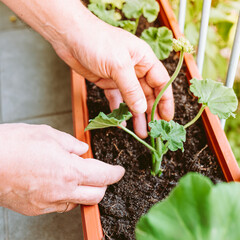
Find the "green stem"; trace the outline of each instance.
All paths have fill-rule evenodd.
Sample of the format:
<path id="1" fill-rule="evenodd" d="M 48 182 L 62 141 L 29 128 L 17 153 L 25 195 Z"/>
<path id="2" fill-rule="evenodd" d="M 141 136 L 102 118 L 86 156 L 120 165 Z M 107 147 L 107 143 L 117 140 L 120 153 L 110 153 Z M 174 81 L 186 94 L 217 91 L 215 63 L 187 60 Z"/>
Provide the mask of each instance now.
<path id="1" fill-rule="evenodd" d="M 190 122 L 185 125 L 184 126 L 185 130 L 187 128 L 196 122 L 200 117 L 206 106 L 207 105 L 202 105 L 198 113 Z"/>
<path id="2" fill-rule="evenodd" d="M 156 160 L 154 159 L 156 159 L 155 154 L 154 155 L 152 151 L 152 167 L 154 165 Z M 151 144 L 154 149 L 155 149 L 155 140 L 152 136 L 151 138 Z"/>
<path id="3" fill-rule="evenodd" d="M 160 176 L 162 172 L 161 168 L 161 164 L 163 155 L 158 156 L 156 157 L 156 161 L 154 165 L 153 164 L 153 168 L 151 172 L 153 176 Z"/>
<path id="4" fill-rule="evenodd" d="M 156 149 L 159 154 L 162 154 L 162 143 L 160 137 L 157 137 L 156 140 Z"/>
<path id="5" fill-rule="evenodd" d="M 155 153 L 152 153 L 152 170 L 151 172 L 153 176 L 156 176 L 161 174 L 161 167 L 162 151 L 162 143 L 160 137 L 156 138 L 156 145 L 157 157 Z M 155 142 L 154 143 L 155 145 Z"/>
<path id="6" fill-rule="evenodd" d="M 157 153 L 156 149 L 154 148 L 150 145 L 140 138 L 133 132 L 122 125 L 119 125 L 119 127 L 120 127 L 125 131 L 131 135 L 137 140 L 147 147 L 148 148 L 153 152 L 156 152 Z"/>
<path id="7" fill-rule="evenodd" d="M 135 26 L 135 30 L 134 28 L 133 34 L 135 35 L 138 27 L 140 16 L 138 19 L 137 17 L 135 24 L 136 22 Z"/>
<path id="8" fill-rule="evenodd" d="M 173 74 L 168 82 L 161 91 L 158 95 L 154 102 L 151 114 L 151 121 L 155 120 L 154 119 L 154 115 L 156 110 L 156 108 L 161 98 L 166 90 L 172 83 L 175 79 L 179 73 L 182 66 L 184 54 L 183 50 L 182 52 L 181 50 L 180 55 L 179 61 L 174 73 Z"/>

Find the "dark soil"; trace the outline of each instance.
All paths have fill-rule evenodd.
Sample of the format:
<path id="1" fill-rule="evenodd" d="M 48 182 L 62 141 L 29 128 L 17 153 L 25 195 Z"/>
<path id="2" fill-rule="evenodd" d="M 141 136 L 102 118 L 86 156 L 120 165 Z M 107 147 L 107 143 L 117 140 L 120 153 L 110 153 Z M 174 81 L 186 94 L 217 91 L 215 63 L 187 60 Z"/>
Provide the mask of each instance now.
<path id="1" fill-rule="evenodd" d="M 160 178 L 154 177 L 150 174 L 151 164 L 151 156 L 149 151 L 144 146 L 122 130 L 117 128 L 111 128 L 92 131 L 92 145 L 94 157 L 108 163 L 121 165 L 126 169 L 126 173 L 122 180 L 118 183 L 108 187 L 106 194 L 104 198 L 99 205 L 101 214 L 101 218 L 103 229 L 107 239 L 112 239 L 116 240 L 135 239 L 134 234 L 135 225 L 140 216 L 147 212 L 153 204 L 166 197 L 182 176 L 191 171 L 200 173 L 211 178 L 215 182 L 223 181 L 224 177 L 215 157 L 209 148 L 201 120 L 199 120 L 187 130 L 187 139 L 184 145 L 184 151 L 169 152 L 164 156 L 162 164 L 164 171 Z M 197 114 L 199 107 L 196 100 L 189 91 L 188 83 L 183 69 L 173 84 L 173 88 L 175 101 L 175 115 L 174 120 L 181 124 L 185 124 Z M 101 111 L 108 113 L 110 112 L 107 101 L 102 90 L 100 90 L 94 85 L 88 83 L 88 105 L 90 118 L 93 118 Z M 178 60 L 177 56 L 172 54 L 170 58 L 163 62 L 171 75 L 175 68 Z M 128 122 L 128 128 L 132 128 L 131 122 Z"/>
<path id="2" fill-rule="evenodd" d="M 127 170 L 122 180 L 118 183 L 108 187 L 104 198 L 99 205 L 101 214 L 101 221 L 106 240 L 130 240 L 135 239 L 134 234 L 135 225 L 141 215 L 147 212 L 153 204 L 165 198 L 183 175 L 191 171 L 200 173 L 211 178 L 215 182 L 224 181 L 224 177 L 215 157 L 209 148 L 201 119 L 187 130 L 187 139 L 184 145 L 184 151 L 169 152 L 163 157 L 162 167 L 164 170 L 161 177 L 154 177 L 150 174 L 151 164 L 151 156 L 149 150 L 131 136 L 126 133 L 122 130 L 117 128 L 113 128 L 91 131 L 92 141 L 92 147 L 95 158 L 111 164 L 117 164 L 122 166 Z M 183 66 L 181 72 L 173 84 L 173 88 L 175 101 L 175 116 L 174 120 L 181 124 L 185 124 L 197 114 L 199 107 L 196 99 L 191 95 Z M 110 112 L 107 101 L 102 90 L 93 85 L 88 83 L 88 106 L 90 119 L 95 117 L 101 111 L 108 113 Z M 169 73 L 171 75 L 175 69 L 178 61 L 178 55 L 171 54 L 170 58 L 163 62 Z M 141 20 L 140 29 L 137 33 L 138 36 L 145 27 L 152 26 Z M 132 129 L 132 124 L 129 120 L 128 127 Z"/>

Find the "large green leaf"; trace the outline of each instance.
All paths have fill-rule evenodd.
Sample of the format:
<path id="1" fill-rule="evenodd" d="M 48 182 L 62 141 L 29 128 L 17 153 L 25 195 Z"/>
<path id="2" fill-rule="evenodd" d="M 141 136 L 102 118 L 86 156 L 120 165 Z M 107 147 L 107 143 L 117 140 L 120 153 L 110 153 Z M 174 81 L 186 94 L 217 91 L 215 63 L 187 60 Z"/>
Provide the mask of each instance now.
<path id="1" fill-rule="evenodd" d="M 171 30 L 165 27 L 155 28 L 156 27 L 151 27 L 147 29 L 146 29 L 142 32 L 141 39 L 145 40 L 151 47 L 158 59 L 162 60 L 167 58 L 172 50 L 173 36 Z"/>
<path id="2" fill-rule="evenodd" d="M 126 0 L 126 2 L 124 5 L 122 10 L 125 16 L 130 19 L 133 18 L 137 19 L 138 18 L 142 15 L 149 21 L 147 22 L 152 22 L 156 20 L 159 10 L 159 6 L 157 2 L 154 0 Z"/>
<path id="3" fill-rule="evenodd" d="M 209 220 L 208 207 L 207 200 L 209 192 L 211 191 L 212 185 L 211 181 L 201 175 L 189 174 L 180 180 L 178 186 L 174 188 L 167 199 L 154 205 L 145 216 L 142 216 L 136 226 L 136 236 L 137 240 L 179 240 L 210 240 L 206 238 L 208 232 Z"/>
<path id="4" fill-rule="evenodd" d="M 208 178 L 195 173 L 189 173 L 181 179 L 179 183 L 165 200 L 154 205 L 147 214 L 141 217 L 136 227 L 136 239 L 139 240 L 196 240 L 239 240 L 240 232 L 240 183 L 220 183 L 214 186 Z"/>
<path id="5" fill-rule="evenodd" d="M 195 78 L 190 81 L 191 83 L 190 89 L 197 98 L 198 96 L 198 102 L 203 104 L 209 107 L 210 111 L 214 114 L 219 116 L 220 119 L 226 119 L 231 116 L 236 116 L 232 113 L 237 110 L 238 101 L 236 95 L 233 90 L 232 88 L 225 87 L 222 83 L 214 81 L 209 79 L 199 80 Z"/>
<path id="6" fill-rule="evenodd" d="M 85 131 L 89 130 L 105 128 L 111 127 L 115 127 L 120 125 L 123 121 L 126 121 L 132 117 L 132 115 L 128 110 L 128 108 L 126 104 L 125 103 L 121 103 L 119 108 L 114 110 L 113 111 L 113 112 L 107 115 L 102 112 L 100 112 L 98 116 L 91 120 L 87 127 L 86 126 Z"/>
<path id="7" fill-rule="evenodd" d="M 168 122 L 164 120 L 154 120 L 149 123 L 149 127 L 151 128 L 150 132 L 150 136 L 154 138 L 161 137 L 161 139 L 168 142 L 168 147 L 171 151 L 175 151 L 179 149 L 183 150 L 183 144 L 186 140 L 186 131 L 183 126 L 173 121 Z"/>

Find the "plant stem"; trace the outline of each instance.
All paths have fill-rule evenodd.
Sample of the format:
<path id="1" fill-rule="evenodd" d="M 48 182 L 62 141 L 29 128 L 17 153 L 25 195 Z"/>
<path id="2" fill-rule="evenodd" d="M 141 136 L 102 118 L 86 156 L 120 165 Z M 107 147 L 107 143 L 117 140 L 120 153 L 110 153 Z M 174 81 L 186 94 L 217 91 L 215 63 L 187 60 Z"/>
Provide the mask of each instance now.
<path id="1" fill-rule="evenodd" d="M 156 156 L 156 161 L 154 165 L 153 166 L 152 172 L 151 172 L 153 176 L 160 176 L 162 172 L 161 169 L 161 164 L 163 155 L 158 156 L 160 155 Z"/>
<path id="2" fill-rule="evenodd" d="M 133 137 L 144 145 L 148 148 L 153 152 L 156 152 L 157 153 L 156 149 L 154 148 L 150 145 L 140 138 L 133 132 L 127 128 L 122 125 L 119 125 L 120 129 L 121 128 L 129 134 L 133 136 Z"/>
<path id="3" fill-rule="evenodd" d="M 156 140 L 156 149 L 159 154 L 162 154 L 162 143 L 160 137 L 157 137 Z"/>
<path id="4" fill-rule="evenodd" d="M 138 27 L 140 16 L 138 19 L 137 17 L 135 24 L 136 22 L 135 26 L 135 30 L 134 28 L 133 34 L 135 35 Z"/>
<path id="5" fill-rule="evenodd" d="M 157 106 L 161 98 L 166 90 L 175 79 L 179 73 L 182 66 L 183 61 L 184 53 L 182 50 L 180 53 L 179 61 L 174 73 L 173 74 L 168 82 L 160 92 L 155 100 L 151 113 L 151 121 L 154 121 L 154 117 L 156 109 Z M 159 163 L 158 159 L 156 158 L 155 154 L 152 153 L 152 164 L 154 169 L 159 168 L 156 166 L 157 162 Z M 152 136 L 151 138 L 151 142 L 152 148 L 156 149 L 155 148 L 155 140 Z M 153 170 L 153 173 L 156 174 L 155 170 Z M 158 141 L 161 139 L 157 140 Z M 157 151 L 158 153 L 158 148 Z M 161 165 L 161 162 L 160 163 Z"/>
<path id="6" fill-rule="evenodd" d="M 155 100 L 155 102 L 154 102 L 151 114 L 151 121 L 155 120 L 154 119 L 154 115 L 156 110 L 156 108 L 161 98 L 166 90 L 172 83 L 175 79 L 179 73 L 182 66 L 183 61 L 184 53 L 183 51 L 180 51 L 180 56 L 179 61 L 174 73 L 173 74 L 168 82 L 160 92 Z"/>
<path id="7" fill-rule="evenodd" d="M 156 159 L 155 154 L 154 155 L 152 151 L 152 167 L 155 163 Z M 151 138 L 151 144 L 154 149 L 155 149 L 155 140 L 152 136 Z"/>
<path id="8" fill-rule="evenodd" d="M 185 125 L 184 126 L 185 129 L 195 123 L 200 117 L 206 106 L 207 105 L 202 105 L 198 113 L 190 122 Z"/>
<path id="9" fill-rule="evenodd" d="M 157 176 L 159 174 L 161 174 L 161 169 L 160 171 L 161 164 L 162 154 L 162 143 L 160 137 L 156 138 L 156 145 L 157 157 L 155 153 L 152 153 L 152 175 Z M 161 157 L 159 157 L 160 155 Z M 155 142 L 154 143 L 155 145 Z"/>

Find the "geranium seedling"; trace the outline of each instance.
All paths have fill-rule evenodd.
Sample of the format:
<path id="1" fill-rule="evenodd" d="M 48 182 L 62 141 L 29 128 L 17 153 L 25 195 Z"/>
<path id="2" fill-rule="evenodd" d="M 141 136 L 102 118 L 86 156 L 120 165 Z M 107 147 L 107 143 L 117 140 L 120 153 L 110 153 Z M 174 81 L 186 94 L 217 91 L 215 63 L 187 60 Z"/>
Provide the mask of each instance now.
<path id="1" fill-rule="evenodd" d="M 189 42 L 183 38 L 171 40 L 172 48 L 176 51 L 180 51 L 180 55 L 178 64 L 168 83 L 163 88 L 157 96 L 152 108 L 151 115 L 151 120 L 149 124 L 150 130 L 149 134 L 151 138 L 151 145 L 137 136 L 134 132 L 123 126 L 121 123 L 131 118 L 132 114 L 129 112 L 126 104 L 121 103 L 119 108 L 114 110 L 113 112 L 107 115 L 101 112 L 96 118 L 92 119 L 85 130 L 89 130 L 110 127 L 120 127 L 148 148 L 152 154 L 152 175 L 159 176 L 162 174 L 161 162 L 164 155 L 168 150 L 175 151 L 179 149 L 184 150 L 184 143 L 186 139 L 186 128 L 189 127 L 199 119 L 204 109 L 208 106 L 212 113 L 217 115 L 221 118 L 227 119 L 230 116 L 234 116 L 233 112 L 237 109 L 238 100 L 233 90 L 222 85 L 224 84 L 209 79 L 199 80 L 195 78 L 190 81 L 191 83 L 190 90 L 198 98 L 198 102 L 202 105 L 196 117 L 183 126 L 173 121 L 168 122 L 163 120 L 155 120 L 154 117 L 157 106 L 165 91 L 176 78 L 180 71 L 183 61 L 184 52 L 192 53 L 193 49 Z"/>

